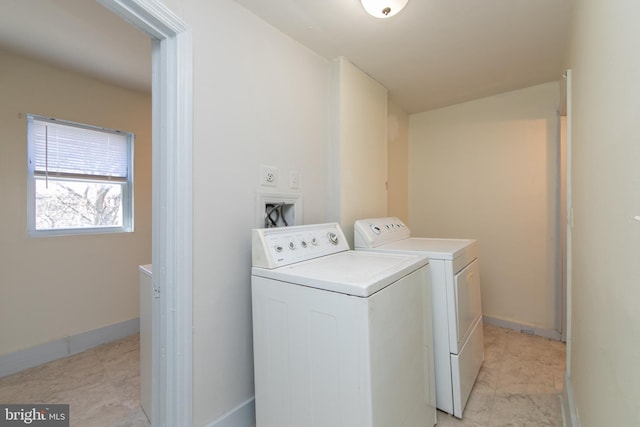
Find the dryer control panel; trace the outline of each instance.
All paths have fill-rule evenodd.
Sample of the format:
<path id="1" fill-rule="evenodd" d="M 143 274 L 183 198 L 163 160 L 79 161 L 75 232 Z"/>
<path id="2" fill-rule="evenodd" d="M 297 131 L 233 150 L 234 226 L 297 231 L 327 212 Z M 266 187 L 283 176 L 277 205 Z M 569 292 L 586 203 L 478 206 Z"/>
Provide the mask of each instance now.
<path id="1" fill-rule="evenodd" d="M 252 266 L 271 269 L 335 253 L 349 250 L 348 244 L 339 224 L 335 223 L 256 229 L 252 230 Z"/>
<path id="2" fill-rule="evenodd" d="M 410 231 L 406 225 L 399 219 L 395 217 L 385 217 L 381 218 L 373 218 L 357 220 L 354 225 L 354 246 L 357 248 L 373 248 L 410 237 Z"/>

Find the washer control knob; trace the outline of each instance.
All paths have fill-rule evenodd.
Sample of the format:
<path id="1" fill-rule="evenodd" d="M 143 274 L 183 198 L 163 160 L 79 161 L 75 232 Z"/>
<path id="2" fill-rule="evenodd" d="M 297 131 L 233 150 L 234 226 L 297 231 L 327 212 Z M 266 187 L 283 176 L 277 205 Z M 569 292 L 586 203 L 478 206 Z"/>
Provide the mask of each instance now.
<path id="1" fill-rule="evenodd" d="M 301 242 L 301 246 L 304 248 L 307 248 L 308 245 L 306 241 L 302 240 Z"/>
<path id="2" fill-rule="evenodd" d="M 296 248 L 296 246 L 294 242 L 292 241 L 291 243 L 290 241 L 288 246 L 290 250 L 295 250 Z"/>
<path id="3" fill-rule="evenodd" d="M 277 253 L 278 251 L 278 253 L 282 252 L 283 248 L 281 245 L 276 245 L 274 248 Z"/>
<path id="4" fill-rule="evenodd" d="M 311 240 L 311 244 L 314 246 L 317 246 L 318 245 L 318 241 L 316 237 L 313 237 Z"/>
<path id="5" fill-rule="evenodd" d="M 372 231 L 376 234 L 380 234 L 381 231 L 380 227 L 374 224 L 371 224 L 370 227 Z"/>
<path id="6" fill-rule="evenodd" d="M 331 244 L 336 245 L 338 244 L 338 236 L 336 233 L 332 232 L 328 232 L 327 235 L 328 238 Z"/>

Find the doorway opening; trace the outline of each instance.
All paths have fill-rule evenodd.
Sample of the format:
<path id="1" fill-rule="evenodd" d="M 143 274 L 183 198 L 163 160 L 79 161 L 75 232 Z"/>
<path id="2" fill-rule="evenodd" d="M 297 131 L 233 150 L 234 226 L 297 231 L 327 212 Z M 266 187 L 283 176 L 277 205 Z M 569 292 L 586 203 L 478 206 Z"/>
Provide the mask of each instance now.
<path id="1" fill-rule="evenodd" d="M 152 366 L 153 373 L 152 400 L 154 426 L 184 426 L 192 424 L 192 196 L 191 172 L 192 166 L 192 42 L 190 29 L 163 4 L 157 0 L 97 0 L 103 5 L 132 25 L 149 35 L 152 41 L 152 65 L 153 69 L 152 96 L 152 213 L 153 217 L 152 244 L 153 286 L 159 308 L 158 329 L 153 333 Z"/>

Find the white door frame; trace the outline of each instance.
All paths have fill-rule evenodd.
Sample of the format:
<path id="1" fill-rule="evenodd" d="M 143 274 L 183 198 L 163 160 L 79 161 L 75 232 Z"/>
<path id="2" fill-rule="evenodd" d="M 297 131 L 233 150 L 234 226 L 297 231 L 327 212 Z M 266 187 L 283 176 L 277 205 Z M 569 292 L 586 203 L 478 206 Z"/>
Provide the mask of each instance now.
<path id="1" fill-rule="evenodd" d="M 565 313 L 566 329 L 565 334 L 566 344 L 566 363 L 565 376 L 570 379 L 571 369 L 572 331 L 572 323 L 571 319 L 572 313 L 572 238 L 573 218 L 572 195 L 572 72 L 570 68 L 566 73 L 566 108 L 567 112 L 566 127 L 566 150 L 567 154 L 566 163 L 566 263 L 566 298 Z"/>
<path id="2" fill-rule="evenodd" d="M 152 358 L 152 418 L 154 426 L 187 427 L 192 425 L 192 195 L 192 95 L 193 91 L 192 72 L 192 39 L 190 29 L 159 0 L 97 0 L 104 6 L 150 36 L 153 44 L 152 131 L 152 214 L 153 220 L 152 241 L 153 284 L 160 314 Z"/>

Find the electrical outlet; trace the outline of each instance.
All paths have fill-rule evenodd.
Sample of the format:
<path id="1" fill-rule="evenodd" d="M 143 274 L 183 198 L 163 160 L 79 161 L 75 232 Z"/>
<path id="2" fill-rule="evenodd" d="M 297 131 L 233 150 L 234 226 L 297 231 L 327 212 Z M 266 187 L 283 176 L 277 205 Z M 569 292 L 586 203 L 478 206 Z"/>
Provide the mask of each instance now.
<path id="1" fill-rule="evenodd" d="M 300 172 L 297 170 L 290 170 L 289 179 L 289 185 L 291 189 L 299 189 L 300 187 Z"/>
<path id="2" fill-rule="evenodd" d="M 278 184 L 278 168 L 273 166 L 267 166 L 263 165 L 261 168 L 261 185 L 266 186 L 276 187 Z"/>

